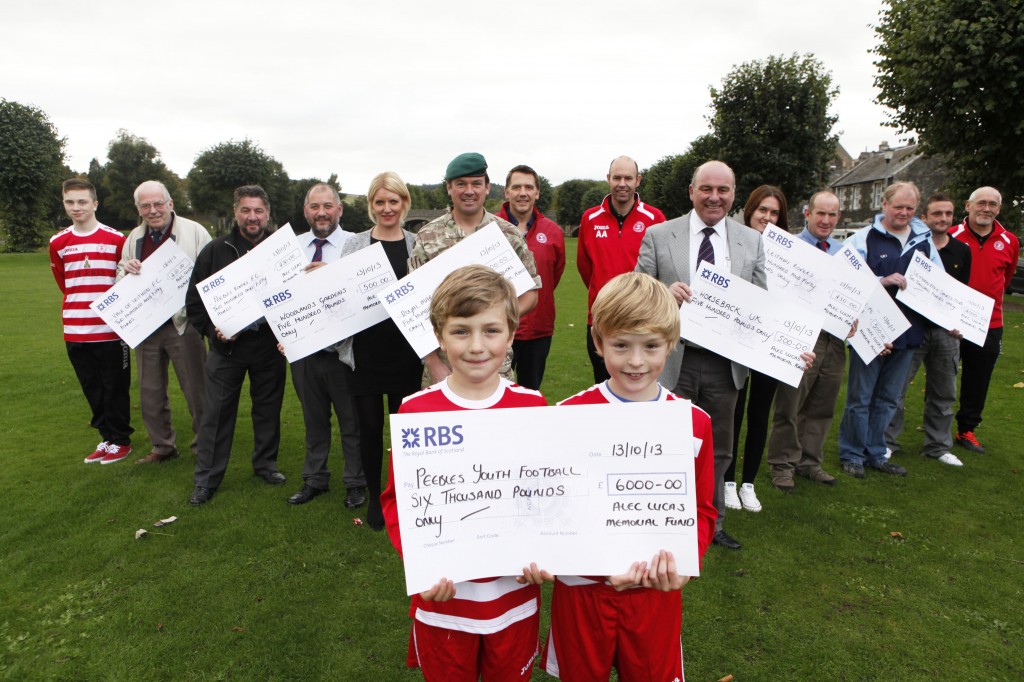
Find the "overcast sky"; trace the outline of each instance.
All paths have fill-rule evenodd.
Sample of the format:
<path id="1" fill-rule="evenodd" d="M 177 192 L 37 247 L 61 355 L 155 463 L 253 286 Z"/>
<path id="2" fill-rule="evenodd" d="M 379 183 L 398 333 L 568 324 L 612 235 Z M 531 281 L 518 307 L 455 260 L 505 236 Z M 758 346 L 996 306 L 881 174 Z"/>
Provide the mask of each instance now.
<path id="1" fill-rule="evenodd" d="M 93 156 L 105 161 L 107 145 L 121 127 L 152 142 L 172 170 L 184 177 L 198 153 L 222 141 L 250 138 L 283 164 L 292 178 L 338 176 L 345 191 L 362 194 L 375 173 L 393 169 L 411 183 L 438 183 L 450 158 L 463 151 L 482 151 L 499 181 L 513 164 L 528 163 L 556 184 L 573 177 L 602 178 L 612 157 L 627 153 L 645 168 L 665 155 L 683 153 L 694 138 L 708 131 L 709 92 L 735 65 L 775 54 L 814 53 L 831 72 L 840 93 L 834 105 L 840 141 L 853 156 L 884 141 L 898 142 L 894 129 L 883 127 L 887 111 L 874 104 L 873 25 L 878 19 L 881 0 L 789 0 L 784 3 L 738 0 L 698 3 L 687 0 L 612 2 L 605 0 L 434 3 L 420 0 L 243 2 L 210 0 L 168 2 L 49 0 L 5 4 L 0 30 L 0 96 L 42 108 L 67 140 L 68 164 L 84 172 Z"/>

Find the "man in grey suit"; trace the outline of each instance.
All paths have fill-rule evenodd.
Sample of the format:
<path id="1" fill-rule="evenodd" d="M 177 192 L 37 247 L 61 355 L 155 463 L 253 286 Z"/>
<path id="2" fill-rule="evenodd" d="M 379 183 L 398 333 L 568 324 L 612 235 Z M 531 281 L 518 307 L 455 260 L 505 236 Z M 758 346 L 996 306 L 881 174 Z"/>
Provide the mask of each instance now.
<path id="1" fill-rule="evenodd" d="M 701 261 L 727 266 L 731 273 L 766 289 L 763 249 L 758 232 L 727 217 L 735 197 L 735 175 L 727 165 L 719 161 L 708 161 L 696 170 L 688 191 L 695 208 L 686 215 L 648 228 L 642 242 L 636 271 L 646 273 L 665 283 L 680 304 L 691 300 L 690 284 Z M 713 543 L 731 549 L 739 549 L 741 544 L 724 531 L 724 473 L 732 459 L 733 417 L 738 391 L 747 377 L 748 369 L 709 350 L 681 340 L 673 351 L 660 378 L 662 385 L 672 388 L 677 395 L 691 400 L 711 416 L 714 443 L 716 484 L 715 503 L 718 513 Z"/>

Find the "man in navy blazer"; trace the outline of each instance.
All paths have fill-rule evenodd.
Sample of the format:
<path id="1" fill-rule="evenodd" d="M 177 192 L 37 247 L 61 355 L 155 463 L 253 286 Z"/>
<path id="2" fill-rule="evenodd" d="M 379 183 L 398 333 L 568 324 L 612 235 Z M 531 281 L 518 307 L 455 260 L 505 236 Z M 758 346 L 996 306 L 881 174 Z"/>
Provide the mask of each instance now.
<path id="1" fill-rule="evenodd" d="M 686 215 L 648 228 L 642 242 L 636 271 L 649 274 L 666 284 L 680 304 L 691 300 L 690 284 L 701 260 L 707 260 L 760 287 L 767 288 L 760 233 L 727 217 L 735 197 L 735 176 L 731 168 L 721 161 L 708 161 L 695 170 L 688 192 L 695 208 Z M 741 544 L 724 531 L 724 473 L 732 459 L 733 417 L 738 391 L 747 377 L 748 369 L 712 351 L 681 340 L 673 350 L 659 381 L 680 396 L 691 400 L 711 416 L 714 443 L 716 484 L 715 503 L 718 513 L 713 543 L 731 549 L 739 549 Z"/>

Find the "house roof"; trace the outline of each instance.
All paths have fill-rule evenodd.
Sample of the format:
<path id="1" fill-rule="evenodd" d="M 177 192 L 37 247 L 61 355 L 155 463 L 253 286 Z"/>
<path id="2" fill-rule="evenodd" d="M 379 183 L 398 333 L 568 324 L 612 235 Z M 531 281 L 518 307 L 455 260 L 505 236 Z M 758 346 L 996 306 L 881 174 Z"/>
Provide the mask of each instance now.
<path id="1" fill-rule="evenodd" d="M 913 144 L 891 150 L 893 154 L 891 161 L 887 164 L 884 157 L 884 152 L 874 152 L 858 163 L 850 170 L 832 182 L 834 188 L 893 178 L 916 161 L 922 156 L 916 144 Z"/>

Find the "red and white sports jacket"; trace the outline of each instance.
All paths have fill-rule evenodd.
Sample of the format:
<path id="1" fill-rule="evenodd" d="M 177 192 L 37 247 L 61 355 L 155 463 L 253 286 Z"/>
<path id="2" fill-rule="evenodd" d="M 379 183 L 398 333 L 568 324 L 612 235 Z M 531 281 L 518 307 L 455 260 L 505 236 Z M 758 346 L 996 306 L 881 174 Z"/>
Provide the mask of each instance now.
<path id="1" fill-rule="evenodd" d="M 456 596 L 448 602 L 425 601 L 418 595 L 413 595 L 409 614 L 417 620 L 432 626 L 479 634 L 489 634 L 500 631 L 511 624 L 533 616 L 539 612 L 540 586 L 519 584 L 512 575 L 460 582 L 456 584 Z M 410 413 L 450 411 L 472 409 L 487 409 L 541 407 L 547 406 L 545 398 L 539 392 L 516 385 L 502 378 L 496 391 L 484 400 L 467 400 L 453 393 L 445 380 L 404 399 L 399 413 Z M 401 556 L 402 548 L 392 466 L 389 460 L 389 483 L 380 497 L 389 538 Z"/>
<path id="2" fill-rule="evenodd" d="M 116 282 L 116 270 L 125 238 L 120 232 L 99 223 L 96 228 L 86 234 L 77 234 L 72 225 L 51 237 L 49 248 L 51 267 L 54 277 L 63 294 L 62 313 L 65 342 L 90 342 L 115 341 L 120 339 L 109 326 L 90 309 L 89 305 L 107 291 Z"/>
<path id="3" fill-rule="evenodd" d="M 639 195 L 635 193 L 633 206 L 621 228 L 610 206 L 610 195 L 606 196 L 601 204 L 584 212 L 579 229 L 577 248 L 577 267 L 584 283 L 588 288 L 588 324 L 591 323 L 590 311 L 597 294 L 604 285 L 617 275 L 635 270 L 641 243 L 648 227 L 665 221 L 665 216 L 660 210 L 640 201 Z"/>
<path id="4" fill-rule="evenodd" d="M 538 292 L 538 301 L 535 308 L 521 317 L 515 336 L 515 340 L 531 340 L 554 335 L 555 309 L 554 291 L 561 279 L 565 265 L 565 247 L 564 236 L 559 226 L 535 208 L 534 213 L 533 224 L 524 236 L 527 246 L 534 256 L 537 272 L 541 278 L 542 284 Z M 509 202 L 505 202 L 501 210 L 496 214 L 499 218 L 510 220 Z"/>
<path id="5" fill-rule="evenodd" d="M 963 222 L 950 230 L 949 236 L 967 244 L 971 250 L 971 269 L 969 283 L 970 287 L 994 299 L 994 305 L 989 327 L 998 328 L 1003 326 L 1002 310 L 1004 293 L 1011 281 L 1020 257 L 1020 244 L 1017 236 L 1004 228 L 998 221 L 994 221 L 992 232 L 982 245 L 970 228 L 966 217 Z"/>

